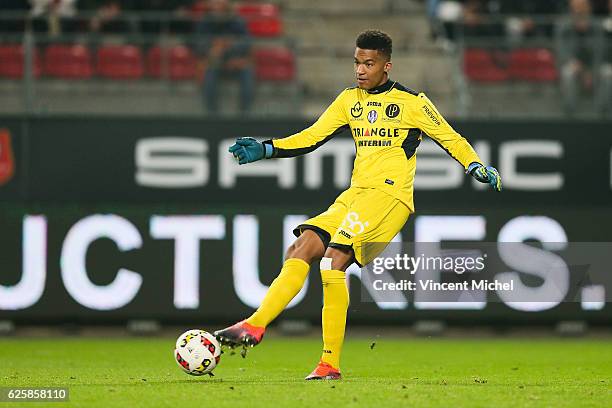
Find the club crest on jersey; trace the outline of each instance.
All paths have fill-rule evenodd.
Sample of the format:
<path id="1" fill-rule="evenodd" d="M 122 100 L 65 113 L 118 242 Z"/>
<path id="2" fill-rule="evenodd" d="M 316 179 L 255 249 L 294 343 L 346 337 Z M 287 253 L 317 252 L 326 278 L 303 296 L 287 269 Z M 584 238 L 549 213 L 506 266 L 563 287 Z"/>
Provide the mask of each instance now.
<path id="1" fill-rule="evenodd" d="M 363 109 L 359 101 L 351 108 L 350 112 L 351 114 L 354 118 L 357 118 L 361 116 L 363 112 Z"/>
<path id="2" fill-rule="evenodd" d="M 378 118 L 378 114 L 375 110 L 371 110 L 370 112 L 369 110 L 367 117 L 369 122 L 372 123 L 376 122 L 377 118 Z"/>

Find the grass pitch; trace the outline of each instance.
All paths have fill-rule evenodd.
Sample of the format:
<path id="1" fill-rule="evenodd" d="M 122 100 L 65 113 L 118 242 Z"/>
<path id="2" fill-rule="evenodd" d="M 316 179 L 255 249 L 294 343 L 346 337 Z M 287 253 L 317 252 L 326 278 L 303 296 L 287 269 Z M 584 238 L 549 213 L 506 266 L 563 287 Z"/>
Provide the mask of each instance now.
<path id="1" fill-rule="evenodd" d="M 225 353 L 213 377 L 191 377 L 181 372 L 173 360 L 173 338 L 122 338 L 101 340 L 84 338 L 0 339 L 0 387 L 69 387 L 70 402 L 36 404 L 57 407 L 183 407 L 187 406 L 220 407 L 349 407 L 537 407 L 612 406 L 612 342 L 607 340 L 569 339 L 504 340 L 494 339 L 379 339 L 372 350 L 369 339 L 348 339 L 343 354 L 343 380 L 332 382 L 305 382 L 302 378 L 312 370 L 320 355 L 321 341 L 315 338 L 291 338 L 271 337 L 250 351 L 246 359 Z M 31 403 L 0 403 L 8 407 L 22 406 L 32 407 Z"/>

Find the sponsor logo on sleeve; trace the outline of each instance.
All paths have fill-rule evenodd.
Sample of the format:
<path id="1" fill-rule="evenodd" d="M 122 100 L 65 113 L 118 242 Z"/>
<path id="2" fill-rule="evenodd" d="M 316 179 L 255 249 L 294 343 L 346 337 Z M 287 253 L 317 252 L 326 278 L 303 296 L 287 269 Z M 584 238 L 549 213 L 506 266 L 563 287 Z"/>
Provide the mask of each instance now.
<path id="1" fill-rule="evenodd" d="M 426 104 L 424 104 L 422 108 L 426 116 L 430 118 L 432 122 L 439 126 L 441 125 L 441 122 L 436 111 L 432 108 Z"/>

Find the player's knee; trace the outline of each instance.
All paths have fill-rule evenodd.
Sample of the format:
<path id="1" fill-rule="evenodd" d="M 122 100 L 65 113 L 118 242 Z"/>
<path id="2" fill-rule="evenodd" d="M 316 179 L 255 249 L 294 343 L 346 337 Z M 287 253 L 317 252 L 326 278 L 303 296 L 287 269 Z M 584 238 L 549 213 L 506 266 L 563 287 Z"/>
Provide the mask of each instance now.
<path id="1" fill-rule="evenodd" d="M 322 258 L 325 248 L 319 237 L 314 232 L 307 230 L 292 244 L 288 248 L 285 255 L 285 259 L 296 258 L 302 259 L 310 264 L 316 259 Z"/>
<path id="2" fill-rule="evenodd" d="M 297 247 L 296 242 L 293 242 L 287 249 L 285 255 L 285 259 L 288 259 L 296 257 L 293 255 L 296 253 Z"/>
<path id="3" fill-rule="evenodd" d="M 328 247 L 325 251 L 323 260 L 325 259 L 329 259 L 332 261 L 327 261 L 331 264 L 329 269 L 345 271 L 352 262 L 353 258 L 353 249 L 349 248 L 344 249 Z"/>

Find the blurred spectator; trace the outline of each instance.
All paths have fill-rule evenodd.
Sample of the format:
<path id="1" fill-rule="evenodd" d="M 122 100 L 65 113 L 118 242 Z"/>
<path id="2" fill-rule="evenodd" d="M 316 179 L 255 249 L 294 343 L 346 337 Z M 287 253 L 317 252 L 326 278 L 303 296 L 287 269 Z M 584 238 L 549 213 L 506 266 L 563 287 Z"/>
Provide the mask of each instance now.
<path id="1" fill-rule="evenodd" d="M 466 0 L 464 5 L 463 24 L 464 35 L 467 37 L 500 37 L 503 33 L 503 29 L 498 14 L 497 4 L 486 0 Z"/>
<path id="2" fill-rule="evenodd" d="M 70 33 L 76 31 L 78 27 L 78 22 L 76 18 L 77 12 L 77 0 L 30 0 L 31 6 L 30 14 L 32 19 L 32 28 L 35 32 L 46 33 L 53 37 L 58 36 L 63 33 Z"/>
<path id="3" fill-rule="evenodd" d="M 4 33 L 19 33 L 24 31 L 25 27 L 25 19 L 24 17 L 26 13 L 30 8 L 27 0 L 0 0 L 0 12 L 2 12 L 2 16 L 0 18 L 0 31 Z M 11 13 L 8 15 L 4 12 Z"/>
<path id="4" fill-rule="evenodd" d="M 444 41 L 452 42 L 457 40 L 461 34 L 469 38 L 473 38 L 492 37 L 501 35 L 503 32 L 501 21 L 497 15 L 497 3 L 489 0 L 427 0 L 427 12 L 432 25 L 432 32 L 435 37 L 441 37 L 444 46 L 448 48 L 451 44 Z"/>
<path id="5" fill-rule="evenodd" d="M 427 14 L 430 19 L 435 19 L 437 16 L 439 7 L 442 0 L 426 0 L 426 10 Z"/>
<path id="6" fill-rule="evenodd" d="M 559 7 L 560 1 L 556 0 L 493 0 L 499 3 L 499 7 L 500 13 L 511 15 L 506 21 L 506 30 L 512 41 L 517 42 L 527 37 L 533 37 L 542 36 L 551 37 L 554 30 L 554 20 L 552 16 L 560 12 Z"/>
<path id="7" fill-rule="evenodd" d="M 128 21 L 122 16 L 122 2 L 118 0 L 107 0 L 99 7 L 97 9 L 90 22 L 90 27 L 92 31 L 96 32 L 118 34 L 126 33 L 129 29 Z"/>
<path id="8" fill-rule="evenodd" d="M 569 0 L 569 20 L 560 27 L 558 50 L 562 60 L 561 72 L 564 101 L 566 110 L 571 111 L 579 96 L 580 91 L 590 93 L 593 89 L 593 81 L 595 33 L 592 15 L 592 8 L 589 0 Z"/>
<path id="9" fill-rule="evenodd" d="M 609 1 L 607 0 L 591 0 L 592 9 L 593 11 L 593 15 L 598 16 L 604 17 L 608 16 L 609 12 Z"/>
<path id="10" fill-rule="evenodd" d="M 181 33 L 191 33 L 193 30 L 193 22 L 190 15 L 190 2 L 182 0 L 133 0 L 129 1 L 123 1 L 124 9 L 128 11 L 147 12 L 155 12 L 160 14 L 157 16 L 146 17 L 141 19 L 141 31 L 148 33 L 158 33 L 162 32 Z M 159 16 L 163 16 L 163 22 Z M 168 24 L 164 24 L 167 20 Z"/>
<path id="11" fill-rule="evenodd" d="M 189 15 L 193 18 L 201 19 L 204 15 L 206 12 L 208 8 L 208 1 L 206 0 L 195 0 L 188 8 Z"/>
<path id="12" fill-rule="evenodd" d="M 237 77 L 240 83 L 240 108 L 243 113 L 250 110 L 253 98 L 254 86 L 254 71 L 252 65 L 251 42 L 244 19 L 233 13 L 229 0 L 211 0 L 208 5 L 207 12 L 198 24 L 196 29 L 201 68 L 203 75 L 203 96 L 204 102 L 209 112 L 214 113 L 218 112 L 219 102 L 218 88 L 221 77 Z"/>
<path id="13" fill-rule="evenodd" d="M 123 0 L 122 3 L 125 10 L 136 11 L 172 11 L 176 9 L 186 5 L 190 1 L 178 0 Z"/>
<path id="14" fill-rule="evenodd" d="M 463 6 L 461 2 L 456 0 L 427 0 L 427 11 L 430 21 L 433 36 L 439 38 L 445 46 L 451 45 L 445 41 L 453 41 L 457 39 L 457 27 L 463 17 Z"/>

